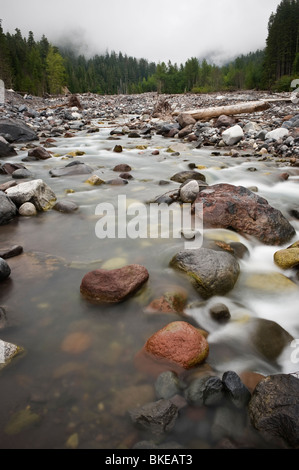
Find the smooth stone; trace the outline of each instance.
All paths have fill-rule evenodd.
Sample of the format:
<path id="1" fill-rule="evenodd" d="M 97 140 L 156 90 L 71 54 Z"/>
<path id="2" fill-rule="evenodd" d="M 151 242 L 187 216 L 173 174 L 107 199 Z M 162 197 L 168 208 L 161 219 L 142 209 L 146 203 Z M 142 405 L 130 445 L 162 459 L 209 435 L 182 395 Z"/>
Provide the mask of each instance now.
<path id="1" fill-rule="evenodd" d="M 290 269 L 294 267 L 299 264 L 299 246 L 298 248 L 294 247 L 295 248 L 290 248 L 276 252 L 274 255 L 274 261 L 277 266 L 285 270 Z"/>
<path id="2" fill-rule="evenodd" d="M 18 155 L 17 154 L 17 153 L 12 145 L 11 145 L 7 142 L 2 142 L 4 141 L 0 140 L 0 158 L 4 158 L 14 156 Z"/>
<path id="3" fill-rule="evenodd" d="M 224 142 L 227 146 L 232 146 L 236 144 L 242 140 L 244 136 L 244 134 L 243 130 L 239 125 L 235 125 L 222 133 L 222 138 Z"/>
<path id="4" fill-rule="evenodd" d="M 106 182 L 101 179 L 101 178 L 96 175 L 92 175 L 89 179 L 84 182 L 94 186 L 98 186 L 103 184 Z"/>
<path id="5" fill-rule="evenodd" d="M 170 263 L 171 267 L 187 274 L 195 288 L 203 298 L 207 299 L 215 295 L 225 295 L 233 289 L 238 279 L 240 272 L 240 267 L 238 262 L 234 256 L 227 252 L 217 251 L 205 248 L 194 250 L 186 250 L 176 254 Z"/>
<path id="6" fill-rule="evenodd" d="M 22 204 L 19 208 L 19 215 L 27 217 L 33 216 L 37 215 L 37 211 L 35 205 L 29 202 Z"/>
<path id="7" fill-rule="evenodd" d="M 28 151 L 28 157 L 32 157 L 38 160 L 44 160 L 48 159 L 52 157 L 51 153 L 46 150 L 45 148 L 41 147 L 37 147 Z"/>
<path id="8" fill-rule="evenodd" d="M 145 267 L 138 265 L 130 265 L 122 268 L 109 271 L 104 269 L 93 271 L 85 275 L 82 281 L 80 289 L 82 295 L 89 300 L 100 303 L 119 303 L 127 299 L 138 291 L 148 280 L 149 274 Z"/>
<path id="9" fill-rule="evenodd" d="M 15 245 L 15 246 L 4 248 L 0 247 L 0 258 L 7 259 L 17 256 L 18 256 L 23 253 L 23 247 L 18 245 Z"/>
<path id="10" fill-rule="evenodd" d="M 149 431 L 153 434 L 158 436 L 163 435 L 172 430 L 174 426 L 178 416 L 178 407 L 169 400 L 162 399 L 155 402 L 149 403 L 141 407 L 136 408 L 129 410 L 129 414 L 133 423 L 144 430 Z"/>
<path id="11" fill-rule="evenodd" d="M 70 213 L 74 212 L 79 209 L 78 208 L 77 204 L 71 201 L 63 201 L 63 200 L 58 202 L 53 206 L 53 210 L 64 213 Z"/>
<path id="12" fill-rule="evenodd" d="M 4 192 L 0 192 L 0 225 L 5 225 L 12 221 L 15 218 L 17 214 L 17 208 L 15 204 L 13 202 Z"/>
<path id="13" fill-rule="evenodd" d="M 50 209 L 56 201 L 56 197 L 54 193 L 50 187 L 40 179 L 22 183 L 18 185 L 7 190 L 6 193 L 11 199 L 18 207 L 27 202 L 30 202 L 35 205 L 36 209 L 39 211 L 46 211 Z"/>
<path id="14" fill-rule="evenodd" d="M 11 272 L 11 270 L 7 262 L 2 258 L 0 258 L 0 281 L 2 281 L 6 279 L 10 276 Z"/>
<path id="15" fill-rule="evenodd" d="M 195 200 L 199 192 L 199 185 L 197 181 L 193 180 L 192 180 L 180 188 L 180 198 L 183 203 L 193 203 Z"/>
<path id="16" fill-rule="evenodd" d="M 73 162 L 72 162 L 64 167 L 51 170 L 49 172 L 52 177 L 58 177 L 71 176 L 89 174 L 93 173 L 93 169 L 89 166 L 84 163 L 77 161 Z"/>
<path id="17" fill-rule="evenodd" d="M 126 164 L 120 164 L 116 166 L 115 166 L 113 170 L 113 171 L 118 172 L 130 172 L 132 170 L 131 166 L 130 166 Z"/>
<path id="18" fill-rule="evenodd" d="M 145 351 L 154 358 L 174 364 L 184 369 L 190 369 L 204 362 L 208 356 L 209 352 L 209 346 L 201 331 L 190 324 L 186 322 L 178 321 L 169 324 L 165 327 L 157 332 L 149 338 L 145 345 Z"/>
<path id="19" fill-rule="evenodd" d="M 202 174 L 198 172 L 189 170 L 191 171 L 183 171 L 178 173 L 171 177 L 171 181 L 173 181 L 179 183 L 184 183 L 189 180 L 194 180 L 199 181 L 206 182 L 206 177 Z"/>
<path id="20" fill-rule="evenodd" d="M 16 169 L 12 174 L 12 178 L 17 179 L 27 179 L 32 177 L 33 175 L 29 170 L 25 169 Z"/>

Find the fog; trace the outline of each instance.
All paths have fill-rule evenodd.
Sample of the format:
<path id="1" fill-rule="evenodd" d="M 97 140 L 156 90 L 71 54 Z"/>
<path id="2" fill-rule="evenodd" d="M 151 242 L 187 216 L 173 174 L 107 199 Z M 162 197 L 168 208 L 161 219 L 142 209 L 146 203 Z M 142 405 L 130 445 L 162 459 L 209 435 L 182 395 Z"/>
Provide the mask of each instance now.
<path id="1" fill-rule="evenodd" d="M 184 63 L 190 57 L 206 58 L 218 65 L 238 55 L 264 48 L 267 35 L 267 25 L 271 13 L 275 11 L 281 0 L 184 0 L 152 0 L 148 1 L 136 0 L 87 0 L 83 1 L 73 0 L 25 0 L 0 0 L 0 15 L 4 32 L 14 33 L 15 28 L 19 28 L 25 37 L 31 29 L 37 41 L 43 34 L 56 45 L 73 43 L 78 53 L 91 55 L 114 51 L 156 62 Z"/>

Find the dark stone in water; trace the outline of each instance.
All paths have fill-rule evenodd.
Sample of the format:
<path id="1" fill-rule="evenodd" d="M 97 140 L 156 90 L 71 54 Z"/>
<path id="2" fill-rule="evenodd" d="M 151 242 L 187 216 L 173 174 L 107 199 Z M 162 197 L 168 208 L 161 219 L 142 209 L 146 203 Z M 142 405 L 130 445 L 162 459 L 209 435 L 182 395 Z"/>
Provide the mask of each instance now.
<path id="1" fill-rule="evenodd" d="M 229 372 L 224 373 L 222 378 L 222 382 L 223 382 L 226 395 L 233 404 L 238 408 L 242 408 L 246 407 L 250 400 L 251 396 L 250 392 L 247 388 L 242 382 L 240 378 L 236 373 L 232 371 L 227 371 Z"/>
<path id="2" fill-rule="evenodd" d="M 49 172 L 52 177 L 59 177 L 76 175 L 80 175 L 89 174 L 93 173 L 93 169 L 89 166 L 79 161 L 74 161 L 62 168 L 54 169 Z"/>
<path id="3" fill-rule="evenodd" d="M 16 245 L 12 247 L 2 248 L 0 246 L 0 258 L 7 259 L 17 256 L 18 256 L 23 253 L 23 247 L 18 245 Z"/>
<path id="4" fill-rule="evenodd" d="M 12 142 L 16 143 L 27 142 L 38 140 L 37 134 L 28 126 L 23 122 L 19 120 L 7 119 L 0 119 L 0 135 L 3 135 L 8 142 Z"/>
<path id="5" fill-rule="evenodd" d="M 0 281 L 2 281 L 6 279 L 10 276 L 11 272 L 11 270 L 9 266 L 5 260 L 1 258 L 0 259 Z"/>
<path id="6" fill-rule="evenodd" d="M 118 303 L 124 301 L 138 291 L 147 281 L 149 277 L 149 274 L 145 267 L 138 265 L 131 265 L 118 269 L 109 271 L 107 270 L 99 270 L 93 271 L 85 275 L 82 281 L 80 289 L 82 295 L 86 298 L 92 301 L 102 303 Z"/>
<path id="7" fill-rule="evenodd" d="M 12 146 L 8 143 L 6 143 L 0 140 L 0 158 L 3 158 L 12 156 L 16 156 L 17 154 L 13 146 Z"/>
<path id="8" fill-rule="evenodd" d="M 196 171 L 190 171 L 192 170 L 188 171 L 185 171 L 178 173 L 171 177 L 171 181 L 173 181 L 179 183 L 184 183 L 188 180 L 193 180 L 206 182 L 206 179 L 204 175 Z"/>
<path id="9" fill-rule="evenodd" d="M 178 408 L 169 400 L 163 399 L 156 402 L 149 403 L 141 407 L 130 410 L 129 411 L 130 416 L 134 424 L 143 429 L 149 431 L 155 435 L 162 435 L 172 430 L 175 424 L 176 420 L 178 416 Z"/>
<path id="10" fill-rule="evenodd" d="M 260 431 L 271 441 L 276 439 L 280 439 L 288 446 L 295 449 L 299 448 L 299 424 L 298 420 L 299 412 L 299 380 L 295 376 L 282 374 L 269 376 L 259 382 L 254 391 L 248 406 L 249 414 L 253 426 Z"/>
<path id="11" fill-rule="evenodd" d="M 0 192 L 0 225 L 5 225 L 7 224 L 14 219 L 17 214 L 17 208 L 15 205 L 8 196 L 7 196 L 2 192 Z"/>
<path id="12" fill-rule="evenodd" d="M 59 201 L 54 205 L 53 210 L 64 213 L 71 213 L 77 210 L 78 208 L 77 204 L 71 201 Z"/>

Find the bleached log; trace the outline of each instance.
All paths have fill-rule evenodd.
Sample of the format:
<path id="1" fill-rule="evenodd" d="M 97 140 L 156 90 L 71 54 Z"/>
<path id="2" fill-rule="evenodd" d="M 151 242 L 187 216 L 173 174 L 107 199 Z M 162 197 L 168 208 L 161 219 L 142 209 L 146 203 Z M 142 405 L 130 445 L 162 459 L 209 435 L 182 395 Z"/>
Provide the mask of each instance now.
<path id="1" fill-rule="evenodd" d="M 209 120 L 213 118 L 216 118 L 222 115 L 231 115 L 253 113 L 257 112 L 264 111 L 270 108 L 270 104 L 265 101 L 258 101 L 252 102 L 240 103 L 235 105 L 215 107 L 208 108 L 190 111 L 185 113 L 192 116 L 196 121 L 203 120 Z"/>

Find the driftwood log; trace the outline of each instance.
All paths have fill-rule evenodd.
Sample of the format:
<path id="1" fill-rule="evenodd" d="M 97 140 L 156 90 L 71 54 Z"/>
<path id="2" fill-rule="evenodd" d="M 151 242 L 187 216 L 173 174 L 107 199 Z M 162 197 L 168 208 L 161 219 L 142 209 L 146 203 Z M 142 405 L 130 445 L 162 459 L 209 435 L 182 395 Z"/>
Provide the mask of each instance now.
<path id="1" fill-rule="evenodd" d="M 240 103 L 235 105 L 215 107 L 208 108 L 190 111 L 185 113 L 191 116 L 197 121 L 202 120 L 209 120 L 218 117 L 222 115 L 234 115 L 252 113 L 264 111 L 270 108 L 270 105 L 268 101 L 257 101 L 253 102 Z M 175 115 L 180 113 L 174 113 Z"/>

